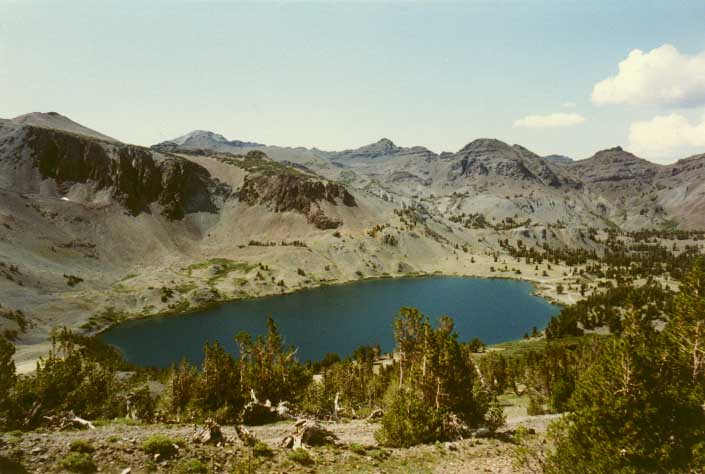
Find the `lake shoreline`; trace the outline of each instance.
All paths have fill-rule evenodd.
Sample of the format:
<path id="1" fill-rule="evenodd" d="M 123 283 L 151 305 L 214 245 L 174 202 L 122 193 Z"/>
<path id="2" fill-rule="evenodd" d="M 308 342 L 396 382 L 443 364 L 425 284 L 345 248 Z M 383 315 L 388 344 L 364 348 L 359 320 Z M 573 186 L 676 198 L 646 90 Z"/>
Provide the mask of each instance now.
<path id="1" fill-rule="evenodd" d="M 182 316 L 210 309 L 225 304 L 233 302 L 254 300 L 267 297 L 292 294 L 308 290 L 372 281 L 392 279 L 410 279 L 434 277 L 448 277 L 489 280 L 508 280 L 523 281 L 531 284 L 533 288 L 530 294 L 541 298 L 549 303 L 560 307 L 568 305 L 582 298 L 578 292 L 569 292 L 563 295 L 558 295 L 555 290 L 557 285 L 568 280 L 570 276 L 560 276 L 548 278 L 529 277 L 525 275 L 506 274 L 507 272 L 483 270 L 482 266 L 473 266 L 475 271 L 461 272 L 448 272 L 440 271 L 426 272 L 422 271 L 411 273 L 368 276 L 361 278 L 339 279 L 327 281 L 319 281 L 305 286 L 289 287 L 279 292 L 263 290 L 259 293 L 243 297 L 227 298 L 189 306 L 187 310 L 168 310 L 145 314 L 131 313 L 123 320 L 113 322 L 95 331 L 85 331 L 84 333 L 91 336 L 98 336 L 123 323 L 130 321 L 154 318 Z M 38 359 L 48 352 L 51 347 L 49 341 L 45 341 L 16 345 L 15 361 L 17 373 L 24 374 L 34 372 Z M 493 273 L 506 273 L 496 275 Z"/>
<path id="2" fill-rule="evenodd" d="M 422 273 L 393 275 L 373 276 L 355 279 L 318 282 L 312 285 L 292 288 L 280 293 L 265 293 L 249 296 L 217 300 L 199 305 L 190 307 L 186 310 L 163 311 L 149 314 L 139 314 L 129 317 L 124 320 L 115 322 L 89 334 L 93 336 L 98 336 L 125 322 L 152 318 L 175 317 L 197 313 L 232 302 L 257 300 L 271 297 L 289 295 L 307 291 L 330 287 L 340 286 L 372 281 L 387 280 L 419 279 L 433 277 L 439 277 L 488 280 L 503 280 L 520 281 L 530 283 L 534 289 L 529 294 L 543 299 L 553 305 L 563 307 L 567 304 L 540 290 L 539 284 L 536 280 L 506 276 L 480 276 L 476 275 L 438 272 Z"/>
<path id="3" fill-rule="evenodd" d="M 533 327 L 543 328 L 559 310 L 558 306 L 536 295 L 536 286 L 529 281 L 515 278 L 480 278 L 454 274 L 429 274 L 357 279 L 347 283 L 321 284 L 288 291 L 290 298 L 273 298 L 280 294 L 221 302 L 179 313 L 181 319 L 173 318 L 174 314 L 135 318 L 101 331 L 99 335 L 103 341 L 123 350 L 124 357 L 132 363 L 147 366 L 164 366 L 184 356 L 198 365 L 203 343 L 218 341 L 228 350 L 237 352 L 231 336 L 243 331 L 254 337 L 263 333 L 264 321 L 260 315 L 273 315 L 282 335 L 288 338 L 291 344 L 298 347 L 301 360 L 318 360 L 331 351 L 345 357 L 360 345 L 380 344 L 386 353 L 393 345 L 391 326 L 394 316 L 402 306 L 416 307 L 432 318 L 445 314 L 455 318 L 457 332 L 462 340 L 478 337 L 487 345 L 519 339 Z M 359 301 L 365 301 L 364 310 Z"/>

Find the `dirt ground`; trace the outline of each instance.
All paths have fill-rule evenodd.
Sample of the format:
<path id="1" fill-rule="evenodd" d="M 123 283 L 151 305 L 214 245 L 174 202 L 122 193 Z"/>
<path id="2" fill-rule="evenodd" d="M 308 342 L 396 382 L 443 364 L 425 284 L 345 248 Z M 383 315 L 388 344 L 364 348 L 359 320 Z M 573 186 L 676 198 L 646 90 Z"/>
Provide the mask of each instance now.
<path id="1" fill-rule="evenodd" d="M 379 447 L 373 437 L 378 425 L 359 420 L 323 424 L 339 438 L 334 446 L 308 448 L 310 463 L 302 464 L 291 458 L 291 450 L 278 447 L 281 440 L 293 431 L 293 421 L 249 428 L 252 434 L 271 448 L 271 453 L 258 452 L 240 442 L 233 426 L 222 427 L 227 442 L 218 446 L 194 444 L 189 440 L 197 428 L 192 425 L 143 425 L 123 420 L 102 423 L 94 430 L 14 432 L 2 434 L 0 448 L 0 471 L 4 474 L 17 472 L 40 473 L 67 472 L 59 463 L 69 455 L 71 443 L 77 440 L 87 441 L 94 449 L 90 456 L 98 471 L 113 474 L 158 472 L 162 473 L 201 472 L 187 469 L 196 459 L 212 473 L 486 473 L 508 474 L 522 472 L 514 463 L 513 453 L 515 448 L 511 434 L 518 425 L 534 429 L 540 438 L 545 433 L 547 425 L 555 416 L 513 417 L 493 438 L 474 438 L 453 442 L 418 446 L 406 449 L 390 449 Z M 174 440 L 179 445 L 177 454 L 166 459 L 147 454 L 141 450 L 142 443 L 153 435 L 164 435 Z"/>

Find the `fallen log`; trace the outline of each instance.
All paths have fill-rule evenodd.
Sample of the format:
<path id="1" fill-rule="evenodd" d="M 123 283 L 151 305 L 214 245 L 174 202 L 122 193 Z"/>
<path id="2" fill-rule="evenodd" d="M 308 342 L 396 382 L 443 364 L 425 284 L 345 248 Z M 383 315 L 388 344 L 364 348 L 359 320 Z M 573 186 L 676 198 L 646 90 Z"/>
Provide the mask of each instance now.
<path id="1" fill-rule="evenodd" d="M 95 430 L 96 428 L 93 423 L 77 416 L 70 411 L 68 419 L 68 422 L 83 429 Z"/>
<path id="2" fill-rule="evenodd" d="M 94 430 L 96 429 L 93 423 L 87 420 L 77 416 L 72 411 L 67 414 L 45 415 L 43 418 L 47 421 L 49 426 L 62 430 L 73 428 Z"/>
<path id="3" fill-rule="evenodd" d="M 382 409 L 375 409 L 367 416 L 366 421 L 369 422 L 382 418 L 382 417 L 384 413 Z"/>

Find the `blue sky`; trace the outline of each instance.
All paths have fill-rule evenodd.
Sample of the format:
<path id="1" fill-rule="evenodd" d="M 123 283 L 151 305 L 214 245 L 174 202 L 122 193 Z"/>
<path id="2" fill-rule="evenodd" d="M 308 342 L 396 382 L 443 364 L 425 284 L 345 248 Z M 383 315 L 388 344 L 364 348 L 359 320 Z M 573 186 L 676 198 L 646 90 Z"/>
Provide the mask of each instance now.
<path id="1" fill-rule="evenodd" d="M 700 59 L 705 60 L 705 2 L 594 1 L 435 2 L 276 2 L 0 1 L 0 117 L 8 118 L 31 111 L 56 111 L 123 141 L 148 145 L 198 129 L 212 130 L 231 138 L 283 145 L 340 149 L 357 147 L 387 136 L 401 146 L 424 145 L 435 151 L 455 151 L 477 137 L 490 137 L 521 144 L 541 154 L 560 153 L 583 159 L 600 149 L 617 145 L 634 148 L 647 158 L 664 162 L 705 150 L 705 78 Z M 641 80 L 639 68 L 599 101 L 592 94 L 596 84 L 618 74 L 618 66 L 635 48 L 647 53 L 670 44 L 673 49 L 644 58 L 666 58 L 659 74 Z M 657 87 L 648 84 L 666 84 L 669 90 L 685 91 L 682 100 L 647 96 Z M 558 116 L 521 121 L 525 116 L 559 114 Z"/>

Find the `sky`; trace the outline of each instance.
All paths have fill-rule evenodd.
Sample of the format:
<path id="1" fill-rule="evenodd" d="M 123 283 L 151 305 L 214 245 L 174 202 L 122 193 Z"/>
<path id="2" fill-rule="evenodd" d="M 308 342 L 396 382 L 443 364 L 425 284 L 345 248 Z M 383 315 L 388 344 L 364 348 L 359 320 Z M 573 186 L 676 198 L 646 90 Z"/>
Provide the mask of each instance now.
<path id="1" fill-rule="evenodd" d="M 475 138 L 489 137 L 523 145 L 539 154 L 564 154 L 580 160 L 602 149 L 619 145 L 653 162 L 668 163 L 705 150 L 705 1 L 502 1 L 266 2 L 101 0 L 64 1 L 0 0 L 0 117 L 7 118 L 34 111 L 55 111 L 125 142 L 147 146 L 198 129 L 215 131 L 229 138 L 275 145 L 317 147 L 328 151 L 355 148 L 387 137 L 400 146 L 425 146 L 434 151 L 456 151 Z"/>

